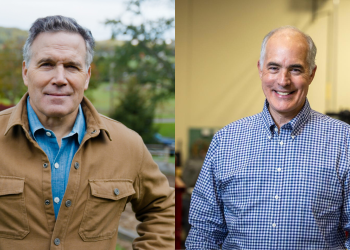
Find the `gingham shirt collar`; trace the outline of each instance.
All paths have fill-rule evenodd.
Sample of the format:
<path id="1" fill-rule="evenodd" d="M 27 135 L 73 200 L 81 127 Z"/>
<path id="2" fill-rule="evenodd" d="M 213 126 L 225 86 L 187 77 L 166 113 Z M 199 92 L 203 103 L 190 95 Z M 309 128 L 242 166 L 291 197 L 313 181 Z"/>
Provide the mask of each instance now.
<path id="1" fill-rule="evenodd" d="M 290 121 L 286 124 L 282 126 L 282 129 L 288 129 L 292 130 L 291 132 L 291 136 L 297 136 L 301 131 L 305 123 L 310 119 L 311 113 L 311 108 L 307 98 L 303 107 L 299 113 Z M 269 105 L 269 104 L 266 98 L 264 105 L 263 111 L 261 112 L 262 122 L 265 129 L 266 133 L 270 140 L 274 135 L 274 129 L 276 126 L 275 122 L 274 122 L 268 109 Z"/>

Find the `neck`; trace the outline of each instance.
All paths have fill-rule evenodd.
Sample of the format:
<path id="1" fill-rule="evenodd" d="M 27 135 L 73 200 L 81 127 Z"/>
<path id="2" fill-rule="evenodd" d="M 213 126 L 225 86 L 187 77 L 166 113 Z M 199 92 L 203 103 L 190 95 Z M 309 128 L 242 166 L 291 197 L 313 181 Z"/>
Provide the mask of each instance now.
<path id="1" fill-rule="evenodd" d="M 48 117 L 43 114 L 39 112 L 36 112 L 38 118 L 41 123 L 45 128 L 50 130 L 53 131 L 57 139 L 59 146 L 61 146 L 61 142 L 62 138 L 69 134 L 72 130 L 79 110 L 78 108 L 77 110 L 70 114 L 66 116 L 62 117 Z"/>
<path id="2" fill-rule="evenodd" d="M 289 117 L 289 116 L 287 117 L 280 114 L 279 113 L 273 114 L 275 112 L 271 112 L 269 109 L 272 119 L 273 119 L 275 123 L 278 128 L 279 131 L 281 127 L 285 124 L 292 120 L 295 116 Z"/>
<path id="3" fill-rule="evenodd" d="M 277 112 L 274 110 L 270 109 L 270 106 L 268 109 L 271 115 L 271 116 L 279 130 L 282 126 L 290 121 L 299 113 L 303 106 L 301 108 L 292 113 L 283 113 Z"/>

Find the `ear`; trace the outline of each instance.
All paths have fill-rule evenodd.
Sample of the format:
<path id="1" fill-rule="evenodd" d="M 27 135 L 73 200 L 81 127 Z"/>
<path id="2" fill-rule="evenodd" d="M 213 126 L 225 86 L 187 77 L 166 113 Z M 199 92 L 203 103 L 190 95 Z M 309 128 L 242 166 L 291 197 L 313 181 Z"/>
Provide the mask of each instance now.
<path id="1" fill-rule="evenodd" d="M 262 72 L 260 62 L 260 60 L 258 60 L 257 65 L 258 70 L 260 79 L 262 78 Z"/>
<path id="2" fill-rule="evenodd" d="M 27 77 L 28 73 L 28 69 L 26 67 L 25 61 L 23 61 L 22 64 L 22 76 L 24 83 L 24 85 L 28 87 L 28 81 Z"/>
<path id="3" fill-rule="evenodd" d="M 84 87 L 84 90 L 87 90 L 89 85 L 89 83 L 91 76 L 91 64 L 88 69 L 87 76 Z"/>
<path id="4" fill-rule="evenodd" d="M 315 73 L 317 69 L 317 65 L 315 65 L 315 68 L 313 70 L 311 76 L 310 74 L 310 79 L 309 86 L 311 84 L 315 76 Z"/>

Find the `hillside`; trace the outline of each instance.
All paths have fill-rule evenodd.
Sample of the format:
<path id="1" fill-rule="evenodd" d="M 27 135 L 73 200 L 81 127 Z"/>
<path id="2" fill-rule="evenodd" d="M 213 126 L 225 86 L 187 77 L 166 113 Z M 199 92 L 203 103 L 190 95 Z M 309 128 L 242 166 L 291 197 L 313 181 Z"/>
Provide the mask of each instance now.
<path id="1" fill-rule="evenodd" d="M 25 40 L 28 36 L 28 31 L 21 30 L 17 28 L 10 28 L 0 27 L 0 44 L 3 44 L 6 40 L 19 41 L 25 41 Z"/>

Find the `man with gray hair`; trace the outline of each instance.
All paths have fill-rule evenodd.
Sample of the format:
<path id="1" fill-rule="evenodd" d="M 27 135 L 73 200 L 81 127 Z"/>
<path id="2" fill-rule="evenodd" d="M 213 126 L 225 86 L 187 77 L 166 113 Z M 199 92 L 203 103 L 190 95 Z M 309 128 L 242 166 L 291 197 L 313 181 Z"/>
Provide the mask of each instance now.
<path id="1" fill-rule="evenodd" d="M 312 110 L 307 99 L 308 88 L 314 78 L 317 67 L 315 64 L 316 46 L 310 37 L 294 27 L 286 26 L 271 31 L 263 40 L 260 59 L 257 64 L 262 86 L 266 99 L 262 113 L 233 122 L 217 132 L 213 139 L 192 195 L 189 220 L 192 227 L 186 242 L 187 249 L 221 249 L 225 250 L 240 249 L 280 249 L 303 250 L 307 249 L 330 250 L 350 248 L 350 242 L 346 238 L 345 232 L 350 230 L 349 218 L 350 214 L 349 200 L 350 194 L 350 126 L 344 123 Z"/>
<path id="2" fill-rule="evenodd" d="M 28 38 L 23 49 L 24 59 L 22 69 L 24 84 L 29 88 L 16 107 L 0 112 L 0 249 L 20 250 L 25 249 L 60 249 L 91 250 L 102 249 L 115 250 L 119 220 L 127 202 L 131 203 L 137 219 L 141 222 L 136 229 L 140 237 L 133 241 L 133 249 L 174 249 L 174 190 L 170 188 L 167 179 L 159 170 L 138 134 L 115 121 L 99 114 L 83 93 L 88 87 L 91 71 L 91 63 L 93 58 L 94 40 L 90 31 L 82 27 L 73 19 L 61 16 L 51 16 L 37 19 L 30 29 Z"/>

